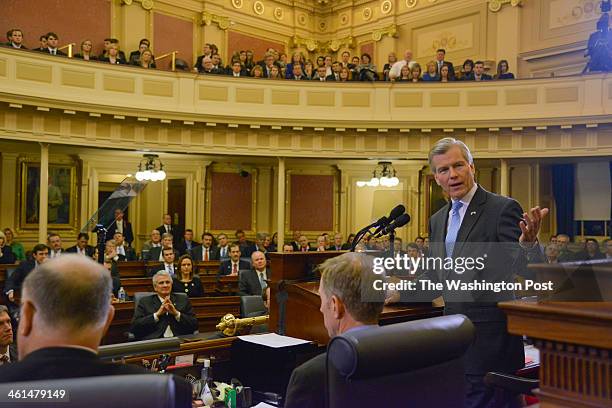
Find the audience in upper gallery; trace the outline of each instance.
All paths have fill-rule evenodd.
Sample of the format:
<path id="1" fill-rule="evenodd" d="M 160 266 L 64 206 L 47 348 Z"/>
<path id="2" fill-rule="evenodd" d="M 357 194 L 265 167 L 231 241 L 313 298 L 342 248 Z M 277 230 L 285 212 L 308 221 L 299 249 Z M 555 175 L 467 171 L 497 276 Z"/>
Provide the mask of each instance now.
<path id="1" fill-rule="evenodd" d="M 390 69 L 388 74 L 389 80 L 396 80 L 401 77 L 402 68 L 407 65 L 409 69 L 408 73 L 416 62 L 413 59 L 413 54 L 411 50 L 406 50 L 404 53 L 404 58 L 394 63 Z"/>
<path id="2" fill-rule="evenodd" d="M 192 252 L 194 260 L 199 261 L 206 261 L 219 260 L 219 251 L 213 244 L 214 239 L 213 235 L 209 232 L 204 232 L 202 235 L 202 244 L 194 249 Z"/>
<path id="3" fill-rule="evenodd" d="M 143 340 L 178 336 L 192 334 L 198 329 L 198 322 L 188 297 L 178 296 L 172 293 L 173 283 L 173 278 L 168 272 L 161 270 L 152 277 L 155 294 L 143 297 L 136 306 L 130 330 L 137 340 Z"/>
<path id="4" fill-rule="evenodd" d="M 0 232 L 0 264 L 12 264 L 16 262 L 16 258 L 10 246 L 7 245 L 6 240 L 5 234 L 2 232 Z"/>
<path id="5" fill-rule="evenodd" d="M 310 245 L 309 242 L 308 238 L 304 235 L 300 235 L 298 241 L 299 245 L 297 251 L 295 252 L 306 252 L 313 251 L 313 250 Z"/>
<path id="6" fill-rule="evenodd" d="M 305 60 L 303 54 L 299 52 L 297 52 L 292 55 L 292 59 L 291 62 L 286 65 L 285 70 L 285 78 L 288 79 L 293 79 L 293 67 L 296 65 L 300 65 L 304 70 L 304 66 Z"/>
<path id="7" fill-rule="evenodd" d="M 442 82 L 446 82 L 453 81 L 455 77 L 451 75 L 450 67 L 447 65 L 442 65 L 442 66 L 439 71 L 438 76 L 439 74 L 439 81 Z"/>
<path id="8" fill-rule="evenodd" d="M 378 74 L 376 69 L 376 65 L 372 64 L 372 58 L 369 54 L 364 52 L 361 56 L 361 63 L 357 68 L 359 71 L 359 81 L 365 81 L 372 82 L 378 80 Z"/>
<path id="9" fill-rule="evenodd" d="M 80 52 L 75 54 L 74 57 L 88 61 L 97 60 L 97 57 L 92 53 L 93 45 L 92 41 L 88 39 L 83 41 L 82 42 L 80 46 Z"/>
<path id="10" fill-rule="evenodd" d="M 152 69 L 156 68 L 156 64 L 155 64 L 153 56 L 152 51 L 147 48 L 141 53 L 140 57 L 133 65 L 139 66 L 139 67 L 148 69 Z"/>
<path id="11" fill-rule="evenodd" d="M 103 59 L 108 57 L 109 55 L 109 51 L 111 47 L 111 45 L 114 45 L 117 49 L 117 57 L 122 60 L 126 64 L 127 64 L 127 60 L 125 54 L 122 50 L 120 50 L 119 44 L 119 40 L 115 38 L 108 38 L 104 39 L 104 49 L 103 53 L 99 56 L 99 60 L 103 60 Z"/>
<path id="12" fill-rule="evenodd" d="M 2 366 L 17 362 L 18 358 L 17 348 L 14 339 L 11 317 L 8 308 L 4 305 L 0 305 L 0 366 Z"/>
<path id="13" fill-rule="evenodd" d="M 472 73 L 468 76 L 466 76 L 466 80 L 471 81 L 481 81 L 492 80 L 493 78 L 488 74 L 484 73 L 484 63 L 481 61 L 476 61 L 474 64 L 474 69 Z"/>
<path id="14" fill-rule="evenodd" d="M 41 48 L 39 51 L 53 55 L 66 56 L 66 53 L 58 49 L 59 37 L 54 32 L 50 32 L 46 34 L 46 43 L 47 47 L 44 49 Z"/>
<path id="15" fill-rule="evenodd" d="M 436 51 L 436 66 L 440 77 L 442 77 L 441 72 L 443 66 L 447 65 L 449 72 L 449 80 L 455 80 L 455 73 L 453 63 L 445 60 L 446 53 L 445 49 L 441 48 Z"/>
<path id="16" fill-rule="evenodd" d="M 494 77 L 494 79 L 500 80 L 509 79 L 515 79 L 514 74 L 510 72 L 509 71 L 509 65 L 507 60 L 500 60 L 497 66 L 497 72 Z"/>
<path id="17" fill-rule="evenodd" d="M 154 57 L 150 49 L 150 42 L 147 38 L 140 39 L 138 50 L 133 51 L 130 53 L 129 62 L 130 64 L 138 66 L 142 66 L 141 62 L 143 53 L 149 49 L 150 57 L 149 65 L 148 67 L 152 68 L 156 68 L 155 61 Z"/>
<path id="18" fill-rule="evenodd" d="M 268 285 L 266 281 L 272 276 L 269 270 L 266 266 L 266 259 L 264 253 L 260 251 L 256 251 L 251 254 L 251 262 L 252 268 L 239 272 L 239 296 L 247 296 L 254 295 L 261 296 L 265 291 Z"/>
<path id="19" fill-rule="evenodd" d="M 177 293 L 184 293 L 189 297 L 200 297 L 204 296 L 204 291 L 200 280 L 196 273 L 195 266 L 190 255 L 183 255 L 179 258 L 178 265 L 178 273 L 173 280 L 172 292 Z"/>
<path id="20" fill-rule="evenodd" d="M 5 237 L 6 245 L 10 247 L 14 255 L 15 255 L 16 261 L 22 261 L 26 259 L 24 246 L 20 242 L 16 241 L 16 235 L 13 229 L 7 227 L 3 230 Z"/>
<path id="21" fill-rule="evenodd" d="M 250 269 L 250 264 L 246 261 L 241 260 L 241 247 L 235 243 L 230 245 L 230 250 L 229 259 L 225 260 L 220 263 L 218 272 L 218 276 L 238 276 L 241 271 Z"/>
<path id="22" fill-rule="evenodd" d="M 356 253 L 346 253 L 334 258 L 328 259 L 320 265 L 321 277 L 319 288 L 319 293 L 321 300 L 321 311 L 326 329 L 330 338 L 352 331 L 361 330 L 375 330 L 378 325 L 378 319 L 383 309 L 383 302 L 374 300 L 367 302 L 361 301 L 363 295 L 362 288 L 373 288 L 373 282 L 380 277 L 372 272 L 372 258 Z M 323 353 L 294 369 L 287 387 L 285 406 L 289 408 L 298 407 L 325 407 L 326 371 L 326 354 Z"/>
<path id="23" fill-rule="evenodd" d="M 17 49 L 27 49 L 23 44 L 23 33 L 21 29 L 12 29 L 7 32 L 7 43 L 4 45 Z"/>
<path id="24" fill-rule="evenodd" d="M 119 50 L 117 44 L 111 43 L 109 46 L 105 56 L 98 59 L 102 62 L 119 65 L 123 65 L 127 64 L 126 60 L 119 55 Z"/>
<path id="25" fill-rule="evenodd" d="M 34 51 L 39 51 L 44 52 L 47 48 L 47 36 L 45 35 L 41 35 L 39 38 L 39 47 L 34 49 Z"/>
<path id="26" fill-rule="evenodd" d="M 89 240 L 89 235 L 86 233 L 78 233 L 77 240 L 75 245 L 67 249 L 65 253 L 72 253 L 92 257 L 94 256 L 94 247 L 88 244 Z"/>
<path id="27" fill-rule="evenodd" d="M 383 67 L 383 73 L 382 71 L 384 81 L 389 81 L 391 80 L 390 76 L 390 72 L 392 67 L 398 60 L 395 52 L 390 52 L 388 56 L 388 61 Z"/>
<path id="28" fill-rule="evenodd" d="M 461 73 L 460 80 L 464 81 L 468 79 L 473 73 L 474 68 L 474 64 L 473 60 L 469 59 L 466 59 L 463 64 L 462 67 Z"/>

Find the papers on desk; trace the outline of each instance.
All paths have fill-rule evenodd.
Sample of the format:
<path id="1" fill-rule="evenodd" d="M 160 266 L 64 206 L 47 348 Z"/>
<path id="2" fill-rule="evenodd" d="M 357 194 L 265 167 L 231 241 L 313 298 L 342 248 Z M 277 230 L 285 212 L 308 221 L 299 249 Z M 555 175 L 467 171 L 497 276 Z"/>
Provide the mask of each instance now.
<path id="1" fill-rule="evenodd" d="M 269 334 L 238 336 L 238 338 L 244 341 L 273 348 L 278 348 L 287 347 L 310 343 L 310 341 L 286 336 L 282 336 L 275 333 L 269 333 Z"/>
<path id="2" fill-rule="evenodd" d="M 525 367 L 529 367 L 537 365 L 540 363 L 540 357 L 539 350 L 532 345 L 528 345 L 524 347 L 525 353 Z"/>

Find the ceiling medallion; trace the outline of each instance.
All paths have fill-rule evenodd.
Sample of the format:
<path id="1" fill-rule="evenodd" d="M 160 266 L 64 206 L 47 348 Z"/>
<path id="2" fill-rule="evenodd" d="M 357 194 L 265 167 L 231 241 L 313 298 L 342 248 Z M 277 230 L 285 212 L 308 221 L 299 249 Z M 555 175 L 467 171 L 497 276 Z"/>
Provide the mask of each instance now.
<path id="1" fill-rule="evenodd" d="M 413 8 L 417 6 L 418 0 L 406 0 L 406 7 L 409 8 Z"/>
<path id="2" fill-rule="evenodd" d="M 363 17 L 366 21 L 371 19 L 372 17 L 372 9 L 368 7 L 367 7 L 363 9 Z"/>
<path id="3" fill-rule="evenodd" d="M 381 5 L 381 11 L 383 14 L 387 14 L 390 12 L 391 12 L 393 6 L 391 1 L 389 0 L 385 0 Z"/>
<path id="4" fill-rule="evenodd" d="M 305 14 L 299 14 L 298 17 L 298 23 L 303 26 L 306 25 L 307 21 L 307 18 Z"/>
<path id="5" fill-rule="evenodd" d="M 232 0 L 232 6 L 237 9 L 239 9 L 243 7 L 243 0 Z"/>
<path id="6" fill-rule="evenodd" d="M 342 25 L 347 25 L 349 21 L 349 19 L 348 14 L 342 14 L 340 17 L 340 21 Z"/>
<path id="7" fill-rule="evenodd" d="M 327 25 L 326 21 L 320 21 L 319 25 L 320 31 L 325 31 L 327 27 Z"/>
<path id="8" fill-rule="evenodd" d="M 153 0 L 142 0 L 141 5 L 142 8 L 146 10 L 150 10 L 153 9 L 154 5 L 154 4 Z"/>
<path id="9" fill-rule="evenodd" d="M 264 4 L 260 1 L 255 1 L 253 5 L 254 12 L 259 15 L 261 15 L 264 13 L 265 9 Z"/>
<path id="10" fill-rule="evenodd" d="M 277 6 L 274 10 L 274 17 L 278 20 L 282 20 L 284 16 L 284 12 L 282 8 L 278 7 Z"/>

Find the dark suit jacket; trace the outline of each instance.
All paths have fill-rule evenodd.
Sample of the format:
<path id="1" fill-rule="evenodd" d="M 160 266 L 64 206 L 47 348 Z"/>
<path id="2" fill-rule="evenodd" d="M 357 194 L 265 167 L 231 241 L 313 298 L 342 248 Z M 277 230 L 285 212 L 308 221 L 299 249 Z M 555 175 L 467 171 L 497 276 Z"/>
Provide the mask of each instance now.
<path id="1" fill-rule="evenodd" d="M 486 278 L 489 282 L 504 280 L 511 281 L 515 274 L 525 274 L 527 263 L 531 261 L 543 261 L 543 256 L 537 244 L 532 254 L 520 248 L 518 241 L 521 231 L 519 225 L 523 212 L 519 204 L 515 200 L 490 193 L 479 185 L 467 209 L 458 233 L 452 258 L 468 257 L 475 258 L 488 254 L 483 271 L 467 272 L 459 275 L 451 271 L 426 271 L 428 278 L 442 282 L 446 279 L 477 280 Z M 489 293 L 473 292 L 474 301 L 456 300 L 457 292 L 446 291 L 442 294 L 445 299 L 445 314 L 464 314 L 473 322 L 476 330 L 474 341 L 465 355 L 466 374 L 482 375 L 489 371 L 496 371 L 511 373 L 524 366 L 524 351 L 521 337 L 509 335 L 506 328 L 506 316 L 497 306 L 498 301 L 514 299 L 514 292 Z M 443 258 L 447 256 L 444 243 L 447 230 L 448 217 L 451 206 L 450 202 L 431 217 L 429 226 L 430 246 L 430 256 Z"/>
<path id="2" fill-rule="evenodd" d="M 466 76 L 464 80 L 469 81 L 475 81 L 475 76 L 474 72 L 471 72 L 470 74 Z M 484 72 L 481 76 L 481 80 L 484 81 L 488 80 L 492 80 L 493 78 L 489 75 L 485 73 Z"/>
<path id="3" fill-rule="evenodd" d="M 135 252 L 133 248 L 124 246 L 125 255 L 121 254 L 118 254 L 119 260 L 119 261 L 123 262 L 124 261 L 133 261 L 137 260 L 137 257 Z"/>
<path id="4" fill-rule="evenodd" d="M 16 262 L 16 258 L 10 246 L 6 245 L 1 249 L 2 254 L 0 256 L 0 264 L 13 264 Z"/>
<path id="5" fill-rule="evenodd" d="M 222 261 L 219 267 L 218 276 L 223 276 L 230 275 L 232 271 L 232 267 L 231 260 L 227 259 L 229 260 Z M 240 259 L 238 267 L 239 271 L 251 270 L 251 265 L 247 262 Z"/>
<path id="6" fill-rule="evenodd" d="M 123 231 L 124 241 L 128 243 L 129 247 L 133 243 L 134 237 L 132 226 L 130 222 L 124 220 L 123 224 Z M 106 241 L 113 239 L 115 233 L 117 229 L 116 223 L 114 221 L 111 226 L 108 228 L 106 236 Z"/>
<path id="7" fill-rule="evenodd" d="M 57 50 L 56 53 L 57 56 L 67 56 L 67 54 L 60 50 Z M 39 49 L 39 51 L 44 53 L 51 54 L 51 50 L 50 52 L 49 48 L 45 48 L 43 49 Z"/>
<path id="8" fill-rule="evenodd" d="M 341 248 L 337 248 L 335 245 L 331 245 L 328 249 L 329 251 L 346 250 L 350 249 L 350 245 L 346 243 L 344 243 L 339 247 Z"/>
<path id="9" fill-rule="evenodd" d="M 34 259 L 28 259 L 28 260 L 21 262 L 12 274 L 6 279 L 4 291 L 6 293 L 11 290 L 14 290 L 15 294 L 16 295 L 20 293 L 21 287 L 24 280 L 31 271 L 35 268 L 36 264 Z"/>
<path id="10" fill-rule="evenodd" d="M 239 295 L 241 296 L 256 295 L 261 296 L 263 291 L 259 279 L 257 272 L 253 269 L 244 271 L 239 274 Z M 266 280 L 271 277 L 270 271 L 266 268 Z"/>
<path id="11" fill-rule="evenodd" d="M 223 258 L 223 259 L 227 259 L 229 257 L 230 251 L 230 246 L 228 245 L 227 244 L 225 254 Z M 221 254 L 222 248 L 220 247 L 216 247 L 217 253 L 217 259 L 221 260 L 222 259 Z"/>
<path id="12" fill-rule="evenodd" d="M 291 376 L 287 387 L 285 405 L 286 408 L 325 408 L 326 380 L 326 353 L 322 353 L 306 362 L 294 369 Z"/>
<path id="13" fill-rule="evenodd" d="M 160 264 L 162 265 L 157 265 L 153 267 L 150 268 L 147 273 L 147 276 L 151 277 L 155 275 L 158 271 L 165 270 L 165 263 Z M 180 271 L 178 267 L 175 262 L 174 267 L 174 271 L 175 275 L 179 273 L 179 271 Z"/>
<path id="14" fill-rule="evenodd" d="M 187 283 L 181 282 L 178 278 L 173 280 L 173 286 L 172 291 L 176 293 L 185 293 L 189 297 L 200 297 L 204 296 L 204 290 L 202 286 L 200 278 L 197 275 L 192 278 L 192 281 Z"/>
<path id="15" fill-rule="evenodd" d="M 194 331 L 198 329 L 198 322 L 193 312 L 192 307 L 188 299 L 184 297 L 171 294 L 170 298 L 176 308 L 181 314 L 179 322 L 175 317 L 169 314 L 162 315 L 156 323 L 152 315 L 161 307 L 161 302 L 157 294 L 152 295 L 142 298 L 137 305 L 132 322 L 131 331 L 138 340 L 154 339 L 163 337 L 165 330 L 169 326 L 175 336 L 193 334 Z"/>
<path id="16" fill-rule="evenodd" d="M 193 256 L 193 250 L 197 248 L 200 244 L 200 243 L 195 241 L 191 241 L 191 249 L 187 249 L 187 244 L 183 238 L 176 246 L 176 250 L 180 253 L 179 254 L 183 255 L 187 254 Z"/>
<path id="17" fill-rule="evenodd" d="M 93 246 L 87 245 L 85 249 L 85 250 L 87 256 L 91 257 L 93 256 L 95 252 L 95 248 Z M 76 245 L 74 246 L 70 247 L 65 251 L 68 253 L 78 253 L 77 246 Z"/>
<path id="18" fill-rule="evenodd" d="M 127 61 L 123 58 L 122 58 L 118 55 L 116 58 L 116 62 L 113 64 L 122 65 L 126 65 L 127 63 Z M 109 57 L 101 57 L 99 60 L 100 62 L 111 63 Z"/>
<path id="19" fill-rule="evenodd" d="M 148 251 L 147 261 L 156 262 L 164 262 L 162 261 L 164 260 L 160 261 L 160 255 L 162 251 L 163 247 L 153 247 L 155 248 L 151 248 L 149 252 Z M 178 251 L 174 248 L 175 257 L 175 261 L 178 260 L 179 256 L 180 256 Z"/>
<path id="20" fill-rule="evenodd" d="M 171 226 L 171 232 L 170 232 L 173 236 L 173 243 L 175 246 L 183 239 L 184 233 L 183 229 L 180 226 L 173 224 Z M 156 228 L 160 233 L 162 235 L 167 232 L 164 225 L 162 225 Z"/>
<path id="21" fill-rule="evenodd" d="M 203 254 L 204 248 L 203 246 L 199 246 L 192 250 L 192 253 L 194 261 L 202 261 L 203 259 Z M 211 246 L 209 249 L 209 260 L 219 260 L 219 252 L 217 247 Z"/>

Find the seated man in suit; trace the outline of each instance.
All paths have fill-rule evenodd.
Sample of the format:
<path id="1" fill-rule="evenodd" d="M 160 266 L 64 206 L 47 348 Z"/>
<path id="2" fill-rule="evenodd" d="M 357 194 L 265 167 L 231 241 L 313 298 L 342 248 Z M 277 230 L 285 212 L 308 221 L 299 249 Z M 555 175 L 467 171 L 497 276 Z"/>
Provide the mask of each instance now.
<path id="1" fill-rule="evenodd" d="M 17 353 L 15 345 L 13 341 L 13 332 L 11 319 L 8 308 L 4 305 L 0 305 L 0 366 L 3 365 L 13 363 L 17 361 Z"/>
<path id="2" fill-rule="evenodd" d="M 21 29 L 12 29 L 7 32 L 7 38 L 8 42 L 5 44 L 8 46 L 17 49 L 27 49 L 23 44 L 23 33 Z"/>
<path id="3" fill-rule="evenodd" d="M 226 260 L 221 263 L 219 267 L 218 276 L 238 276 L 240 270 L 245 270 L 250 269 L 250 265 L 245 261 L 240 260 L 241 254 L 240 246 L 237 244 L 231 244 L 230 247 L 230 259 Z"/>
<path id="4" fill-rule="evenodd" d="M 115 242 L 116 246 L 116 252 L 120 262 L 127 261 L 136 261 L 136 256 L 135 251 L 130 247 L 125 245 L 124 236 L 120 231 L 116 231 L 113 238 Z"/>
<path id="5" fill-rule="evenodd" d="M 53 55 L 66 56 L 66 55 L 63 51 L 59 50 L 58 51 L 59 38 L 56 33 L 50 32 L 46 35 L 47 39 L 47 48 L 40 51 Z"/>
<path id="6" fill-rule="evenodd" d="M 193 257 L 193 252 L 191 252 L 201 244 L 193 240 L 193 230 L 189 229 L 186 229 L 183 235 L 183 238 L 176 247 L 177 250 L 181 256 L 187 254 Z"/>
<path id="7" fill-rule="evenodd" d="M 154 229 L 150 235 L 150 240 L 148 240 L 144 243 L 142 248 L 141 259 L 146 261 L 150 259 L 150 251 L 154 248 L 161 247 L 161 235 L 158 229 Z"/>
<path id="8" fill-rule="evenodd" d="M 49 250 L 49 258 L 52 259 L 59 256 L 63 253 L 61 237 L 56 233 L 50 233 L 47 238 Z"/>
<path id="9" fill-rule="evenodd" d="M 124 219 L 124 213 L 121 209 L 117 208 L 114 213 L 115 215 L 115 221 L 108 229 L 106 237 L 107 240 L 113 239 L 115 232 L 120 232 L 124 235 L 124 240 L 127 244 L 130 248 L 134 239 L 132 227 L 131 223 Z"/>
<path id="10" fill-rule="evenodd" d="M 193 250 L 193 255 L 194 261 L 204 261 L 219 260 L 218 256 L 219 256 L 217 249 L 213 245 L 213 236 L 210 232 L 206 232 L 202 234 L 202 245 L 198 247 Z"/>
<path id="11" fill-rule="evenodd" d="M 178 252 L 174 247 L 173 241 L 174 239 L 171 233 L 163 233 L 161 241 L 161 245 L 157 247 L 152 248 L 149 252 L 147 260 L 154 262 L 160 261 L 164 261 L 163 255 L 162 253 L 162 249 L 169 248 L 173 248 L 175 254 L 175 258 L 178 258 L 180 256 Z"/>
<path id="12" fill-rule="evenodd" d="M 292 245 L 295 252 L 298 252 L 300 248 L 299 238 L 302 236 L 301 232 L 298 230 L 297 230 L 293 232 L 293 240 L 290 244 Z"/>
<path id="13" fill-rule="evenodd" d="M 14 302 L 15 300 L 21 292 L 22 285 L 26 277 L 34 270 L 39 268 L 43 263 L 47 261 L 49 253 L 49 248 L 43 244 L 37 244 L 32 251 L 32 258 L 25 261 L 21 262 L 14 272 L 6 279 L 5 286 L 5 292 L 10 302 Z"/>
<path id="14" fill-rule="evenodd" d="M 481 61 L 476 61 L 475 63 L 473 72 L 469 74 L 466 78 L 466 80 L 477 81 L 493 80 L 492 79 L 492 77 L 484 72 L 484 63 Z"/>
<path id="15" fill-rule="evenodd" d="M 343 237 L 341 233 L 338 233 L 334 235 L 334 243 L 329 248 L 329 250 L 334 251 L 346 250 L 350 249 L 350 245 L 346 243 L 344 243 Z"/>
<path id="16" fill-rule="evenodd" d="M 218 254 L 218 259 L 221 260 L 225 260 L 229 258 L 230 250 L 229 244 L 229 240 L 226 234 L 219 234 L 217 238 L 218 242 L 218 246 L 217 250 Z"/>
<path id="17" fill-rule="evenodd" d="M 362 300 L 362 288 L 373 288 L 373 282 L 380 277 L 373 273 L 372 258 L 364 254 L 349 252 L 334 258 L 328 259 L 320 265 L 321 277 L 319 288 L 321 303 L 320 311 L 323 315 L 324 323 L 330 338 L 354 330 L 374 330 L 378 325 L 378 319 L 383 309 L 383 301 Z M 317 408 L 325 406 L 326 369 L 326 354 L 322 353 L 295 369 L 291 375 L 286 394 L 285 408 Z"/>
<path id="18" fill-rule="evenodd" d="M 141 298 L 136 308 L 132 322 L 131 331 L 138 340 L 143 340 L 191 334 L 198 328 L 198 322 L 192 310 L 192 307 L 187 297 L 172 295 L 172 277 L 167 272 L 162 270 L 156 273 L 153 277 L 153 286 L 156 293 L 147 297 Z"/>
<path id="19" fill-rule="evenodd" d="M 242 256 L 246 257 L 250 257 L 254 252 L 258 251 L 263 252 L 265 255 L 267 251 L 264 245 L 264 242 L 268 234 L 262 233 L 256 233 L 256 242 L 253 244 L 249 244 L 241 248 L 241 252 Z"/>
<path id="20" fill-rule="evenodd" d="M 177 269 L 174 263 L 176 258 L 176 254 L 174 249 L 170 247 L 165 247 L 162 252 L 163 260 L 163 264 L 161 265 L 152 267 L 148 272 L 147 276 L 153 276 L 159 271 L 165 271 L 173 277 L 177 274 Z"/>
<path id="21" fill-rule="evenodd" d="M 299 241 L 299 246 L 296 252 L 308 252 L 313 250 L 310 246 L 308 239 L 305 235 L 301 235 L 299 238 L 298 243 Z"/>
<path id="22" fill-rule="evenodd" d="M 93 257 L 94 253 L 94 247 L 88 245 L 89 235 L 86 233 L 79 233 L 77 239 L 76 245 L 70 247 L 65 251 L 68 253 L 74 253 L 91 257 Z"/>
<path id="23" fill-rule="evenodd" d="M 241 296 L 256 295 L 261 296 L 264 291 L 268 286 L 266 281 L 271 277 L 271 274 L 266 267 L 267 262 L 264 253 L 260 251 L 256 251 L 251 254 L 252 269 L 243 271 L 239 276 L 239 295 Z"/>

